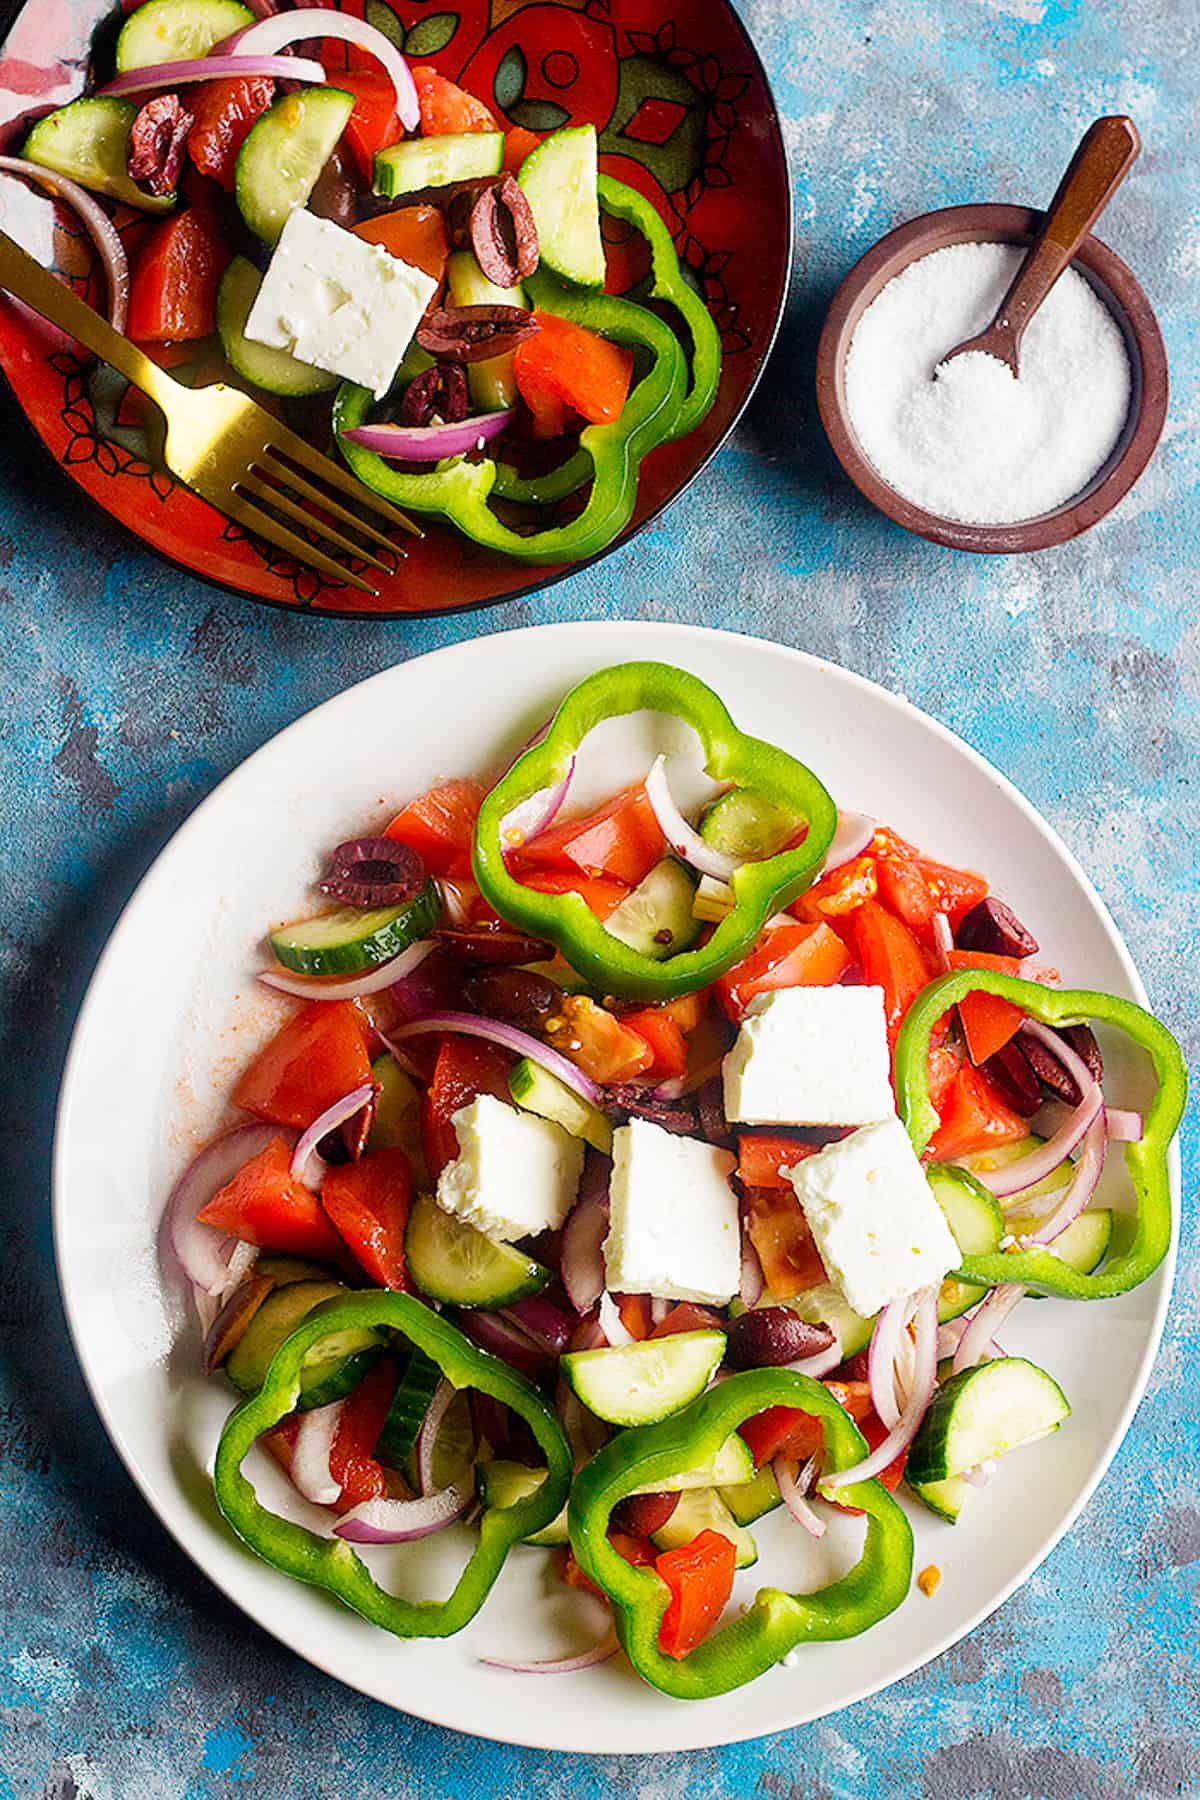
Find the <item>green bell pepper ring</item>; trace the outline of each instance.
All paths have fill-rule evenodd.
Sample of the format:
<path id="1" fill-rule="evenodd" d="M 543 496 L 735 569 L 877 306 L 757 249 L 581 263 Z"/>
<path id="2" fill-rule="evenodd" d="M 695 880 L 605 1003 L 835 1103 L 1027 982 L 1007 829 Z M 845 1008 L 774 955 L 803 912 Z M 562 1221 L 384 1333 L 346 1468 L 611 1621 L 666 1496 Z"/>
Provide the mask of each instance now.
<path id="1" fill-rule="evenodd" d="M 1182 1116 L 1187 1093 L 1187 1072 L 1181 1050 L 1168 1029 L 1136 1003 L 1100 992 L 1050 988 L 1025 979 L 966 968 L 933 981 L 916 998 L 905 1017 L 895 1048 L 895 1076 L 899 1111 L 918 1156 L 925 1151 L 940 1121 L 928 1093 L 927 1060 L 931 1031 L 949 1009 L 975 990 L 997 995 L 1051 1028 L 1093 1021 L 1117 1028 L 1150 1055 L 1157 1081 L 1156 1095 L 1144 1120 L 1142 1140 L 1124 1145 L 1125 1161 L 1137 1201 L 1136 1216 L 1117 1214 L 1109 1254 L 1096 1274 L 1077 1273 L 1056 1257 L 1051 1246 L 967 1257 L 956 1274 L 964 1281 L 990 1286 L 1017 1281 L 1045 1294 L 1083 1300 L 1110 1297 L 1127 1291 L 1145 1280 L 1165 1257 L 1171 1239 L 1172 1215 L 1167 1153 Z"/>
<path id="2" fill-rule="evenodd" d="M 840 1491 L 837 1501 L 867 1514 L 867 1533 L 861 1559 L 847 1575 L 815 1593 L 799 1595 L 763 1587 L 747 1612 L 677 1661 L 659 1649 L 659 1630 L 670 1596 L 666 1585 L 653 1569 L 632 1567 L 608 1541 L 606 1530 L 612 1509 L 637 1488 L 652 1488 L 679 1471 L 709 1459 L 743 1420 L 774 1405 L 796 1407 L 821 1419 L 826 1472 L 852 1467 L 868 1454 L 860 1431 L 827 1389 L 811 1378 L 777 1368 L 734 1375 L 662 1423 L 622 1431 L 577 1473 L 567 1519 L 573 1553 L 583 1570 L 612 1600 L 618 1637 L 632 1665 L 649 1683 L 678 1699 L 702 1699 L 728 1692 L 763 1674 L 801 1643 L 848 1638 L 859 1634 L 892 1612 L 908 1594 L 913 1558 L 912 1531 L 903 1510 L 876 1479 L 855 1483 Z"/>
<path id="3" fill-rule="evenodd" d="M 683 319 L 691 338 L 691 375 L 689 388 L 680 406 L 669 441 L 688 435 L 706 416 L 715 400 L 721 372 L 721 339 L 707 304 L 686 278 L 667 227 L 651 202 L 636 190 L 601 173 L 597 184 L 600 203 L 605 211 L 635 226 L 649 245 L 652 259 L 650 297 L 670 304 Z M 591 456 L 582 447 L 555 469 L 541 476 L 521 477 L 510 464 L 499 463 L 492 497 L 543 505 L 555 503 L 581 487 L 592 475 Z"/>
<path id="4" fill-rule="evenodd" d="M 260 1392 L 239 1406 L 226 1421 L 217 1450 L 213 1479 L 218 1506 L 228 1523 L 258 1556 L 290 1576 L 326 1589 L 369 1621 L 400 1637 L 445 1637 L 457 1632 L 475 1616 L 494 1583 L 512 1545 L 550 1524 L 565 1503 L 572 1476 L 572 1455 L 553 1412 L 528 1382 L 495 1357 L 475 1347 L 457 1329 L 415 1298 L 400 1292 L 363 1291 L 304 1321 L 278 1348 Z M 327 1335 L 365 1326 L 385 1326 L 399 1332 L 433 1360 L 456 1388 L 478 1388 L 512 1409 L 528 1423 L 547 1458 L 547 1477 L 532 1495 L 504 1509 L 485 1507 L 479 1522 L 479 1541 L 448 1600 L 412 1602 L 393 1596 L 379 1586 L 351 1544 L 337 1537 L 322 1537 L 263 1508 L 240 1466 L 256 1440 L 295 1408 L 299 1395 L 301 1365 L 311 1348 Z"/>
<path id="5" fill-rule="evenodd" d="M 646 455 L 671 435 L 688 379 L 682 348 L 670 327 L 648 309 L 602 293 L 572 292 L 542 271 L 525 283 L 532 305 L 599 332 L 614 341 L 648 353 L 648 366 L 630 391 L 619 418 L 610 424 L 587 426 L 579 437 L 595 473 L 583 511 L 570 522 L 524 536 L 504 525 L 487 504 L 496 483 L 497 465 L 493 460 L 448 462 L 427 474 L 404 474 L 373 452 L 346 440 L 343 433 L 364 423 L 373 401 L 369 390 L 347 383 L 339 389 L 332 418 L 339 450 L 353 473 L 375 492 L 409 509 L 439 514 L 479 545 L 534 564 L 582 560 L 600 552 L 629 524 L 635 508 L 640 465 Z"/>
<path id="6" fill-rule="evenodd" d="M 819 871 L 836 828 L 837 812 L 833 800 L 815 774 L 785 751 L 739 731 L 720 697 L 695 676 L 660 662 L 629 662 L 599 671 L 581 681 L 562 701 L 543 741 L 524 752 L 485 798 L 478 817 L 473 846 L 473 872 L 484 897 L 505 920 L 556 944 L 573 968 L 606 995 L 652 1000 L 671 998 L 707 985 L 743 958 L 768 917 L 794 900 Z M 501 836 L 502 822 L 517 804 L 562 780 L 581 741 L 600 721 L 643 709 L 660 710 L 682 719 L 699 734 L 709 775 L 747 787 L 809 822 L 803 844 L 762 860 L 743 863 L 731 876 L 735 905 L 705 945 L 658 962 L 611 936 L 578 893 L 542 894 L 518 881 L 507 868 Z"/>

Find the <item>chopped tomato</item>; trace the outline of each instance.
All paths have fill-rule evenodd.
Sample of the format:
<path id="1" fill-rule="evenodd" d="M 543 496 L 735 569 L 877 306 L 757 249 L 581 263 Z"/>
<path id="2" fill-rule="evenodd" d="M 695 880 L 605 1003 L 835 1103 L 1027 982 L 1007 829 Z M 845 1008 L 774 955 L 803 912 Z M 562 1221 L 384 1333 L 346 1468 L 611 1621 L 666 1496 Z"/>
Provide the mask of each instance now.
<path id="1" fill-rule="evenodd" d="M 443 1168 L 460 1154 L 457 1137 L 452 1115 L 483 1093 L 511 1103 L 507 1076 L 514 1062 L 511 1054 L 483 1040 L 447 1034 L 441 1038 L 432 1080 L 421 1096 L 421 1127 L 422 1143 L 430 1176 L 435 1180 Z"/>
<path id="2" fill-rule="evenodd" d="M 717 1314 L 710 1309 L 689 1301 L 677 1303 L 658 1324 L 653 1326 L 649 1334 L 654 1339 L 689 1332 L 714 1329 L 724 1329 L 724 1323 Z"/>
<path id="3" fill-rule="evenodd" d="M 1018 1007 L 998 996 L 978 991 L 966 996 L 958 1005 L 958 1013 L 971 1061 L 980 1066 L 1005 1046 L 1021 1027 L 1025 1016 Z M 946 957 L 951 969 L 974 968 L 1014 976 L 1021 975 L 1021 959 L 988 953 L 951 950 Z"/>
<path id="4" fill-rule="evenodd" d="M 127 329 L 130 337 L 147 342 L 193 340 L 208 337 L 216 328 L 216 291 L 232 254 L 223 229 L 215 214 L 205 207 L 194 206 L 154 227 L 143 242 L 132 276 Z"/>
<path id="5" fill-rule="evenodd" d="M 989 1076 L 969 1062 L 964 1062 L 948 1088 L 939 1111 L 941 1123 L 929 1146 L 929 1154 L 938 1161 L 948 1161 L 995 1144 L 1018 1141 L 1029 1133 L 1027 1121 L 1007 1105 Z"/>
<path id="6" fill-rule="evenodd" d="M 670 1590 L 671 1598 L 661 1621 L 658 1643 L 663 1653 L 675 1659 L 682 1659 L 711 1633 L 732 1592 L 737 1553 L 731 1538 L 707 1528 L 685 1545 L 659 1554 L 655 1559 L 654 1568 Z"/>
<path id="7" fill-rule="evenodd" d="M 751 1001 L 761 993 L 794 986 L 823 986 L 836 984 L 852 959 L 839 937 L 825 922 L 782 925 L 763 933 L 751 954 L 717 981 L 716 992 L 719 1003 L 731 1020 L 740 1021 Z"/>
<path id="8" fill-rule="evenodd" d="M 794 1192 L 776 1187 L 750 1187 L 745 1192 L 745 1227 L 758 1255 L 768 1293 L 773 1300 L 785 1300 L 826 1282 L 828 1278 L 801 1206 Z"/>
<path id="9" fill-rule="evenodd" d="M 867 901 L 876 897 L 878 890 L 877 865 L 873 857 L 864 855 L 832 871 L 799 896 L 789 909 L 798 918 L 814 922 L 850 914 Z"/>
<path id="10" fill-rule="evenodd" d="M 607 1534 L 609 1542 L 628 1563 L 635 1567 L 648 1567 L 654 1564 L 656 1552 L 648 1537 L 636 1533 L 610 1529 Z M 564 1552 L 562 1578 L 568 1585 L 592 1594 L 599 1599 L 607 1601 L 607 1596 L 581 1569 L 571 1549 L 567 1547 Z"/>
<path id="11" fill-rule="evenodd" d="M 378 1286 L 402 1291 L 408 1287 L 404 1250 L 404 1235 L 415 1187 L 409 1158 L 401 1148 L 386 1148 L 367 1153 L 357 1161 L 328 1169 L 322 1184 L 321 1199 L 327 1213 L 361 1268 Z"/>
<path id="12" fill-rule="evenodd" d="M 375 154 L 404 135 L 397 113 L 395 88 L 391 76 L 375 65 L 369 68 L 337 68 L 331 79 L 336 87 L 354 96 L 354 106 L 344 130 L 342 141 L 348 149 L 363 180 L 369 183 L 373 175 Z"/>
<path id="13" fill-rule="evenodd" d="M 625 1082 L 642 1076 L 650 1069 L 654 1054 L 645 1037 L 630 1029 L 612 1013 L 585 995 L 566 995 L 545 1026 L 548 1041 L 576 1064 L 593 1080 L 604 1084 Z"/>
<path id="14" fill-rule="evenodd" d="M 522 848 L 518 860 L 522 880 L 526 869 L 577 871 L 591 877 L 607 877 L 635 887 L 664 855 L 664 838 L 642 783 L 622 791 L 596 811 L 551 827 Z"/>
<path id="15" fill-rule="evenodd" d="M 253 124 L 272 102 L 276 85 L 270 77 L 255 76 L 202 83 L 189 89 L 186 103 L 194 121 L 187 139 L 187 149 L 194 167 L 201 173 L 215 180 L 228 192 L 233 192 L 237 158 L 244 140 Z"/>
<path id="16" fill-rule="evenodd" d="M 915 863 L 932 894 L 937 907 L 946 913 L 952 928 L 956 931 L 966 913 L 986 897 L 989 891 L 989 884 L 983 877 L 973 872 L 956 869 L 918 856 Z"/>
<path id="17" fill-rule="evenodd" d="M 439 283 L 445 272 L 448 254 L 448 246 L 443 214 L 436 206 L 416 205 L 397 209 L 366 220 L 353 227 L 354 234 L 368 242 L 380 245 L 391 254 L 406 263 L 420 269 Z"/>
<path id="18" fill-rule="evenodd" d="M 502 128 L 487 106 L 429 65 L 416 65 L 411 71 L 419 102 L 421 134 L 425 136 L 498 131 Z"/>
<path id="19" fill-rule="evenodd" d="M 632 1337 L 642 1341 L 651 1335 L 651 1314 L 647 1296 L 640 1294 L 622 1294 L 614 1296 L 621 1322 Z"/>
<path id="20" fill-rule="evenodd" d="M 384 835 L 406 844 L 420 854 L 429 872 L 437 876 L 469 875 L 471 871 L 471 846 L 478 812 L 486 791 L 482 783 L 472 779 L 458 779 L 438 786 L 411 802 L 387 826 Z"/>
<path id="21" fill-rule="evenodd" d="M 858 1423 L 870 1451 L 876 1450 L 888 1435 L 888 1429 L 883 1423 L 873 1409 Z M 907 1457 L 906 1448 L 876 1477 L 889 1492 L 894 1492 L 903 1478 Z"/>
<path id="22" fill-rule="evenodd" d="M 775 1406 L 744 1420 L 737 1430 L 751 1450 L 756 1468 L 773 1461 L 779 1456 L 803 1462 L 823 1448 L 823 1427 L 816 1416 L 792 1407 Z M 869 1382 L 831 1380 L 822 1384 L 860 1426 L 872 1411 Z"/>
<path id="23" fill-rule="evenodd" d="M 683 1030 L 665 1008 L 651 1006 L 622 1015 L 620 1022 L 624 1028 L 639 1035 L 651 1049 L 653 1060 L 645 1071 L 646 1076 L 659 1081 L 676 1078 L 686 1072 L 688 1059 L 687 1044 Z"/>
<path id="24" fill-rule="evenodd" d="M 312 1001 L 285 1024 L 242 1073 L 232 1094 L 236 1105 L 268 1121 L 306 1129 L 335 1101 L 372 1080 L 367 1044 L 367 1021 L 352 1001 Z"/>
<path id="25" fill-rule="evenodd" d="M 855 943 L 865 983 L 883 988 L 889 1040 L 893 1045 L 907 1008 L 930 979 L 930 969 L 922 948 L 907 926 L 874 900 L 866 900 L 857 909 L 853 924 Z"/>
<path id="26" fill-rule="evenodd" d="M 929 1097 L 935 1108 L 940 1112 L 950 1086 L 956 1077 L 961 1065 L 961 1056 L 956 1049 L 946 1046 L 931 1046 L 927 1058 L 927 1082 Z"/>
<path id="27" fill-rule="evenodd" d="M 324 1212 L 317 1195 L 291 1175 L 292 1151 L 283 1137 L 273 1139 L 260 1153 L 249 1160 L 197 1215 L 202 1222 L 266 1249 L 312 1259 L 341 1261 L 343 1243 Z"/>
<path id="28" fill-rule="evenodd" d="M 877 863 L 878 897 L 894 916 L 900 920 L 925 944 L 932 945 L 933 939 L 932 921 L 938 909 L 934 895 L 917 862 L 905 856 L 883 857 Z"/>
<path id="29" fill-rule="evenodd" d="M 602 921 L 608 918 L 627 896 L 631 889 L 624 883 L 607 877 L 590 877 L 575 873 L 540 870 L 521 873 L 520 878 L 523 884 L 539 892 L 551 894 L 578 892 L 590 909 Z"/>
<path id="30" fill-rule="evenodd" d="M 386 1473 L 373 1454 L 396 1389 L 396 1371 L 390 1359 L 385 1358 L 373 1366 L 342 1404 L 329 1453 L 330 1473 L 341 1489 L 337 1508 L 345 1510 L 386 1493 Z"/>
<path id="31" fill-rule="evenodd" d="M 738 1176 L 747 1187 L 784 1189 L 791 1193 L 791 1185 L 784 1171 L 795 1166 L 816 1152 L 818 1146 L 791 1137 L 776 1135 L 747 1135 L 738 1138 Z"/>
<path id="32" fill-rule="evenodd" d="M 503 171 L 516 176 L 526 158 L 538 147 L 542 140 L 539 134 L 518 126 L 507 126 L 505 132 L 503 163 Z"/>
<path id="33" fill-rule="evenodd" d="M 633 368 L 632 353 L 597 333 L 553 314 L 534 310 L 538 331 L 519 345 L 514 353 L 514 370 L 518 388 L 534 419 L 534 436 L 559 436 L 563 428 L 560 408 L 565 406 L 595 425 L 612 423 L 620 416 L 628 394 Z"/>

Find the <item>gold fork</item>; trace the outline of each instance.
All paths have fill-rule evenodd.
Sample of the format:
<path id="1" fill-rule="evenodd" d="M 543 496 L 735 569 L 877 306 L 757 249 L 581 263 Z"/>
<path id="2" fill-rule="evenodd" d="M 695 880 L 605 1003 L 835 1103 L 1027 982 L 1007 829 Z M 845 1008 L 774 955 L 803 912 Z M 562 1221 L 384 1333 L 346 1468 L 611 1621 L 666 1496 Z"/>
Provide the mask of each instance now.
<path id="1" fill-rule="evenodd" d="M 371 595 L 379 590 L 266 511 L 260 501 L 366 565 L 392 575 L 394 567 L 329 523 L 326 514 L 397 557 L 393 540 L 314 483 L 337 489 L 394 526 L 420 537 L 420 528 L 240 392 L 221 383 L 199 389 L 186 388 L 168 374 L 0 230 L 0 287 L 14 294 L 42 316 L 76 338 L 155 402 L 166 420 L 164 459 L 174 475 L 217 509 L 302 563 Z"/>

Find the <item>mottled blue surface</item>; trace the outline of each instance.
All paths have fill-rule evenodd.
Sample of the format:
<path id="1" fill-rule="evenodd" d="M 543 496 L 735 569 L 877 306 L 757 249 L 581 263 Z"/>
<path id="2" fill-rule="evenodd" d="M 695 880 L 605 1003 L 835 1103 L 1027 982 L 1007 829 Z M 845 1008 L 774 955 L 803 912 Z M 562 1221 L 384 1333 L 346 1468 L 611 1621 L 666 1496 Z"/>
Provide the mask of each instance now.
<path id="1" fill-rule="evenodd" d="M 789 316 L 764 392 L 721 459 L 655 530 L 599 568 L 493 617 L 398 625 L 323 623 L 252 608 L 167 570 L 94 519 L 19 431 L 6 404 L 0 436 L 0 617 L 4 629 L 0 973 L 9 1089 L 0 1192 L 0 1799 L 192 1800 L 250 1792 L 271 1799 L 507 1795 L 747 1796 L 1106 1797 L 1200 1795 L 1197 1593 L 1200 1585 L 1200 1399 L 1192 1348 L 1200 1323 L 1196 1220 L 1189 1208 L 1172 1320 L 1150 1391 L 1112 1471 L 1076 1529 L 1022 1591 L 968 1641 L 889 1693 L 807 1730 L 711 1754 L 600 1763 L 491 1747 L 390 1714 L 299 1664 L 245 1620 L 188 1566 L 132 1489 L 91 1410 L 66 1340 L 53 1278 L 47 1199 L 51 1109 L 70 1024 L 96 952 L 135 880 L 179 821 L 235 762 L 310 705 L 391 662 L 499 625 L 596 616 L 675 618 L 736 627 L 822 653 L 900 690 L 960 732 L 1017 782 L 1077 850 L 1125 932 L 1157 1004 L 1187 1041 L 1197 1022 L 1196 780 L 1200 695 L 1195 294 L 1200 271 L 1195 123 L 1200 97 L 1200 8 L 1186 0 L 756 0 L 745 11 L 776 84 L 794 165 L 799 251 Z M 1147 151 L 1104 228 L 1155 298 L 1172 360 L 1175 399 L 1157 462 L 1120 512 L 1083 542 L 1027 560 L 971 560 L 906 537 L 867 511 L 831 464 L 810 404 L 814 339 L 833 286 L 881 231 L 926 207 L 974 199 L 1043 200 L 1089 118 L 1119 108 L 1136 116 Z M 1194 1169 L 1195 1113 L 1185 1163 Z"/>

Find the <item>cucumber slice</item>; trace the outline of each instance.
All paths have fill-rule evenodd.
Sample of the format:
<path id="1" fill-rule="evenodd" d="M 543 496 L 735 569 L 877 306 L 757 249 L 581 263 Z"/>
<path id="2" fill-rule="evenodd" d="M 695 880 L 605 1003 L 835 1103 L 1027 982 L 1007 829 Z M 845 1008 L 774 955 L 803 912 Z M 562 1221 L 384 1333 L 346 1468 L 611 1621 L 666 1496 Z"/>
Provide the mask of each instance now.
<path id="1" fill-rule="evenodd" d="M 682 1492 L 696 1488 L 726 1488 L 751 1483 L 755 1477 L 753 1457 L 744 1439 L 734 1432 L 716 1453 L 705 1462 L 632 1490 L 633 1493 L 665 1492 Z"/>
<path id="2" fill-rule="evenodd" d="M 365 910 L 349 906 L 272 931 L 269 940 L 276 957 L 284 967 L 308 976 L 356 973 L 391 960 L 431 930 L 439 917 L 440 904 L 436 888 L 429 880 L 414 899 L 398 906 Z"/>
<path id="3" fill-rule="evenodd" d="M 150 213 L 167 212 L 174 206 L 177 195 L 153 196 L 133 182 L 127 173 L 128 137 L 139 107 L 127 99 L 91 97 L 77 100 L 39 120 L 31 129 L 21 149 L 22 157 L 78 182 L 90 190 Z"/>
<path id="4" fill-rule="evenodd" d="M 1047 1248 L 1070 1267 L 1082 1273 L 1093 1273 L 1108 1252 L 1115 1225 L 1113 1212 L 1107 1209 L 1082 1212 Z M 1022 1235 L 1037 1228 L 1033 1220 L 1010 1214 L 1006 1228 L 1015 1235 Z M 1026 1298 L 1039 1300 L 1049 1297 L 1030 1289 Z"/>
<path id="5" fill-rule="evenodd" d="M 455 251 L 449 258 L 446 270 L 450 303 L 455 307 L 482 304 L 527 307 L 526 295 L 520 284 L 511 289 L 500 288 L 486 278 L 471 250 Z M 467 365 L 466 370 L 470 395 L 476 407 L 482 410 L 503 410 L 513 405 L 517 397 L 517 390 L 513 352 Z"/>
<path id="6" fill-rule="evenodd" d="M 412 1348 L 402 1369 L 395 1394 L 376 1443 L 375 1454 L 378 1459 L 396 1469 L 401 1469 L 416 1440 L 441 1377 L 439 1366 L 418 1349 Z"/>
<path id="7" fill-rule="evenodd" d="M 628 1426 L 653 1423 L 677 1412 L 702 1393 L 720 1363 L 726 1345 L 725 1333 L 715 1330 L 703 1330 L 638 1341 L 626 1345 L 569 1353 L 560 1357 L 560 1373 L 581 1401 L 597 1416 L 613 1424 Z"/>
<path id="8" fill-rule="evenodd" d="M 1058 1384 L 1046 1372 L 1022 1358 L 1006 1357 L 983 1363 L 955 1375 L 937 1391 L 908 1455 L 907 1474 L 912 1485 L 944 1481 L 1054 1432 L 1069 1415 L 1070 1408 Z"/>
<path id="9" fill-rule="evenodd" d="M 434 1445 L 431 1470 L 432 1488 L 436 1491 L 464 1479 L 474 1470 L 477 1446 L 467 1389 L 455 1393 L 445 1414 Z M 411 1450 L 405 1462 L 404 1473 L 415 1493 L 420 1491 L 420 1478 L 415 1450 Z"/>
<path id="10" fill-rule="evenodd" d="M 568 1507 L 565 1502 L 557 1517 L 540 1531 L 531 1535 L 522 1541 L 526 1544 L 535 1547 L 560 1547 L 569 1543 L 568 1518 Z"/>
<path id="11" fill-rule="evenodd" d="M 605 928 L 609 934 L 643 954 L 656 960 L 663 960 L 689 947 L 700 932 L 700 923 L 693 915 L 695 884 L 683 865 L 670 857 L 655 866 L 606 919 Z"/>
<path id="12" fill-rule="evenodd" d="M 719 1490 L 721 1498 L 738 1525 L 749 1525 L 783 1505 L 777 1481 L 771 1466 L 767 1464 L 758 1470 L 752 1481 L 741 1485 L 724 1487 Z"/>
<path id="13" fill-rule="evenodd" d="M 530 204 L 537 228 L 541 263 L 561 278 L 583 288 L 602 288 L 606 269 L 601 233 L 597 189 L 597 140 L 593 124 L 555 132 L 524 160 L 517 179 Z"/>
<path id="14" fill-rule="evenodd" d="M 652 1541 L 660 1551 L 680 1548 L 689 1543 L 702 1530 L 711 1529 L 726 1537 L 734 1544 L 736 1552 L 736 1569 L 751 1567 L 759 1559 L 754 1537 L 734 1516 L 718 1492 L 711 1488 L 697 1488 L 682 1494 L 670 1518 L 664 1526 L 652 1534 Z"/>
<path id="15" fill-rule="evenodd" d="M 532 1495 L 545 1481 L 547 1471 L 504 1460 L 497 1460 L 480 1466 L 479 1479 L 483 1499 L 488 1507 L 505 1509 Z M 568 1543 L 567 1508 L 565 1503 L 558 1516 L 545 1527 L 522 1541 L 534 1547 L 557 1547 Z"/>
<path id="16" fill-rule="evenodd" d="M 718 798 L 705 815 L 700 826 L 700 836 L 719 851 L 742 860 L 762 860 L 777 854 L 796 836 L 801 820 L 750 790 L 735 788 Z"/>
<path id="17" fill-rule="evenodd" d="M 961 1159 L 961 1166 L 972 1174 L 1007 1167 L 1041 1147 L 1045 1140 L 1032 1133 L 1028 1138 L 971 1154 Z M 1031 1199 L 1047 1197 L 1063 1188 L 1071 1179 L 1072 1165 L 1065 1161 L 1047 1177 L 1019 1197 L 1022 1207 Z M 1009 1203 L 1009 1209 L 1015 1208 L 1019 1201 L 1014 1197 Z"/>
<path id="18" fill-rule="evenodd" d="M 224 1365 L 231 1382 L 244 1393 L 256 1393 L 261 1387 L 272 1358 L 282 1342 L 300 1323 L 323 1306 L 338 1303 L 349 1291 L 333 1280 L 310 1281 L 298 1280 L 277 1288 L 266 1297 Z M 326 1404 L 352 1390 L 381 1352 L 383 1341 L 377 1332 L 362 1327 L 334 1334 L 316 1345 L 303 1364 L 298 1411 Z"/>
<path id="19" fill-rule="evenodd" d="M 202 58 L 220 41 L 254 22 L 255 14 L 238 0 L 149 0 L 129 15 L 118 34 L 115 52 L 115 70 L 120 73 L 161 64 Z"/>
<path id="20" fill-rule="evenodd" d="M 930 1187 L 964 1256 L 996 1252 L 1006 1228 L 1003 1213 L 996 1199 L 963 1169 L 941 1168 L 929 1172 Z M 952 1275 L 943 1280 L 939 1293 L 938 1316 L 941 1323 L 959 1317 L 979 1301 L 987 1291 L 985 1287 L 961 1281 Z"/>
<path id="21" fill-rule="evenodd" d="M 280 97 L 258 119 L 247 134 L 238 155 L 235 176 L 235 200 L 246 224 L 264 243 L 275 244 L 291 212 L 306 203 L 320 173 L 338 143 L 355 103 L 353 95 L 332 86 L 308 88 Z"/>
<path id="22" fill-rule="evenodd" d="M 390 1055 L 384 1054 L 372 1064 L 372 1076 L 377 1085 L 376 1108 L 368 1138 L 367 1149 L 402 1148 L 408 1157 L 417 1185 L 425 1186 L 428 1176 L 420 1127 L 420 1095 L 415 1083 Z"/>
<path id="23" fill-rule="evenodd" d="M 221 281 L 217 297 L 216 320 L 224 355 L 234 370 L 250 383 L 273 394 L 291 397 L 303 396 L 329 390 L 338 384 L 338 378 L 301 361 L 285 351 L 258 344 L 245 336 L 245 323 L 262 282 L 262 275 L 247 259 L 237 256 L 229 265 Z"/>
<path id="24" fill-rule="evenodd" d="M 518 1105 L 542 1118 L 557 1124 L 574 1137 L 580 1138 L 605 1154 L 611 1154 L 613 1130 L 612 1124 L 600 1110 L 576 1094 L 554 1075 L 529 1058 L 523 1058 L 510 1073 L 508 1086 L 513 1099 Z"/>
<path id="25" fill-rule="evenodd" d="M 851 1309 L 838 1289 L 826 1284 L 805 1291 L 784 1303 L 804 1321 L 813 1324 L 825 1323 L 837 1331 L 843 1359 L 849 1358 L 865 1348 L 869 1343 L 874 1327 L 875 1317 L 864 1318 Z"/>
<path id="26" fill-rule="evenodd" d="M 376 192 L 392 197 L 426 188 L 497 175 L 501 171 L 503 156 L 503 133 L 446 134 L 403 141 L 378 152 L 374 161 L 373 184 Z"/>
<path id="27" fill-rule="evenodd" d="M 547 1269 L 509 1244 L 497 1243 L 440 1208 L 432 1197 L 421 1194 L 413 1204 L 406 1231 L 405 1248 L 408 1270 L 420 1291 L 428 1297 L 448 1304 L 487 1308 L 508 1305 L 543 1288 L 550 1278 Z"/>
<path id="28" fill-rule="evenodd" d="M 951 1477 L 942 1481 L 917 1484 L 910 1481 L 909 1485 L 915 1496 L 930 1510 L 949 1523 L 955 1524 L 973 1490 L 972 1484 L 962 1477 Z"/>

